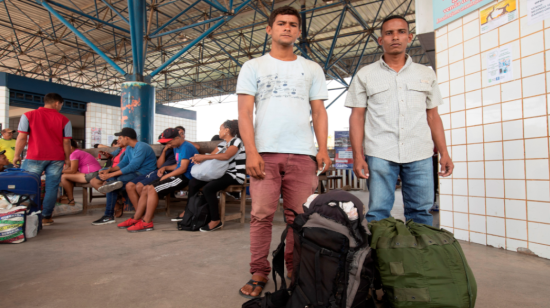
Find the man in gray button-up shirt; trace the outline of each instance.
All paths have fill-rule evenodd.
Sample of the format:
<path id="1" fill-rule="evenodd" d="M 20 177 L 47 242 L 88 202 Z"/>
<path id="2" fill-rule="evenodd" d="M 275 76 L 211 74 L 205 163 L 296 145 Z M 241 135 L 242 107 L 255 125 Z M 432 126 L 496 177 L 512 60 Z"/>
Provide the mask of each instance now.
<path id="1" fill-rule="evenodd" d="M 393 206 L 395 185 L 399 174 L 403 183 L 403 195 L 406 218 L 416 222 L 432 225 L 432 217 L 429 212 L 434 200 L 434 172 L 432 162 L 434 143 L 441 154 L 441 169 L 440 176 L 450 176 L 454 167 L 447 151 L 443 126 L 436 107 L 443 103 L 434 71 L 430 68 L 413 62 L 406 52 L 407 43 L 411 43 L 413 35 L 409 31 L 407 21 L 399 16 L 389 16 L 382 23 L 381 37 L 377 40 L 384 50 L 384 55 L 380 60 L 363 68 L 358 72 L 349 89 L 345 105 L 353 109 L 350 118 L 350 137 L 353 149 L 354 171 L 358 177 L 366 179 L 370 191 L 369 210 L 366 216 L 368 221 L 379 220 L 389 217 Z"/>

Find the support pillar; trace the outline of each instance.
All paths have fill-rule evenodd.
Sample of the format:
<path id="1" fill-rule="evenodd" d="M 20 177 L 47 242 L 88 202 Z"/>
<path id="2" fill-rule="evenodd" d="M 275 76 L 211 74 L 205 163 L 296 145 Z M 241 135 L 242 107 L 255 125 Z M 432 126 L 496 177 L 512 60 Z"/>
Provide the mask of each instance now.
<path id="1" fill-rule="evenodd" d="M 156 140 L 154 135 L 155 101 L 155 88 L 147 83 L 133 81 L 131 82 L 124 82 L 122 85 L 121 97 L 122 123 L 122 127 L 130 127 L 136 130 L 138 141 L 145 142 L 152 145 Z"/>

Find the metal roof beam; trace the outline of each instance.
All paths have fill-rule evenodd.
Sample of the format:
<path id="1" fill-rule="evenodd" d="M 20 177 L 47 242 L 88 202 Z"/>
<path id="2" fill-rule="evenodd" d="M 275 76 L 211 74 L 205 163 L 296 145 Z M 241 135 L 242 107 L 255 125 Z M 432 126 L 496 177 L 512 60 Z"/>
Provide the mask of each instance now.
<path id="1" fill-rule="evenodd" d="M 53 15 L 67 27 L 76 35 L 82 40 L 99 55 L 122 75 L 126 75 L 126 72 L 121 68 L 102 51 L 79 31 L 69 22 L 50 6 L 46 1 L 42 0 L 34 0 L 43 6 Z"/>

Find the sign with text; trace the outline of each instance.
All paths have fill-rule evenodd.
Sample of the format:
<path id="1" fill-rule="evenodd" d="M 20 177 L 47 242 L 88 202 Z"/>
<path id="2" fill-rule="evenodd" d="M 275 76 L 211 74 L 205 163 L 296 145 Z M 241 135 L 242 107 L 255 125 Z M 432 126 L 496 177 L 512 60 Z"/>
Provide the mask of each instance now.
<path id="1" fill-rule="evenodd" d="M 351 145 L 349 137 L 349 131 L 335 131 L 335 148 L 334 146 L 335 154 L 335 169 L 353 169 L 353 158 Z"/>
<path id="2" fill-rule="evenodd" d="M 437 29 L 459 18 L 468 14 L 495 0 L 433 0 L 433 19 L 434 29 Z"/>
<path id="3" fill-rule="evenodd" d="M 527 14 L 528 18 L 527 22 L 529 26 L 533 24 L 550 18 L 550 0 L 527 0 Z"/>
<path id="4" fill-rule="evenodd" d="M 492 30 L 512 21 L 518 18 L 518 13 L 516 0 L 504 0 L 492 6 L 486 8 L 480 11 L 481 34 Z"/>
<path id="5" fill-rule="evenodd" d="M 511 44 L 510 44 L 494 49 L 488 52 L 486 56 L 488 85 L 509 81 L 513 79 L 512 52 L 513 49 Z"/>

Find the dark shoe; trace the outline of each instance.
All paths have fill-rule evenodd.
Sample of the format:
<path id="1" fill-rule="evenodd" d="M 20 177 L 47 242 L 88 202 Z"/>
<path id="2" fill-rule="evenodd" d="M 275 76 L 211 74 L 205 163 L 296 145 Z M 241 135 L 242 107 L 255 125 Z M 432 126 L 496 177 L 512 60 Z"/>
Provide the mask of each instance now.
<path id="1" fill-rule="evenodd" d="M 223 225 L 221 221 L 213 228 L 211 230 L 208 225 L 208 224 L 205 226 L 201 228 L 200 229 L 201 232 L 209 232 L 217 230 L 222 228 Z"/>
<path id="2" fill-rule="evenodd" d="M 180 214 L 177 215 L 179 216 L 175 216 L 177 217 L 171 219 L 172 222 L 178 222 L 183 220 L 183 217 L 181 217 L 178 215 L 182 215 Z"/>
<path id="3" fill-rule="evenodd" d="M 103 217 L 93 222 L 92 221 L 92 225 L 102 225 L 106 224 L 115 223 L 116 222 L 113 216 L 103 216 Z"/>
<path id="4" fill-rule="evenodd" d="M 123 187 L 123 182 L 121 181 L 114 181 L 112 182 L 108 182 L 102 186 L 98 188 L 98 192 L 103 193 L 101 194 L 106 194 L 113 191 L 120 189 Z"/>

